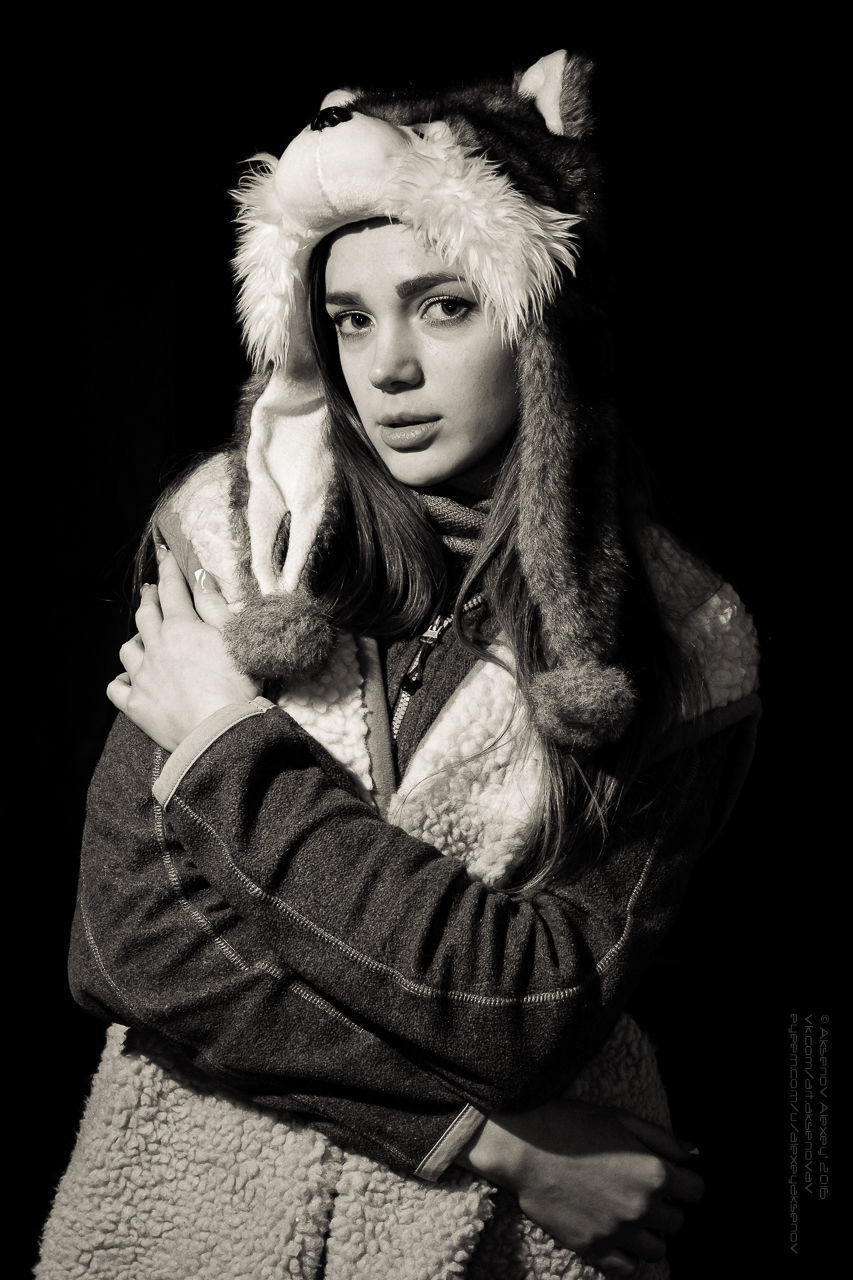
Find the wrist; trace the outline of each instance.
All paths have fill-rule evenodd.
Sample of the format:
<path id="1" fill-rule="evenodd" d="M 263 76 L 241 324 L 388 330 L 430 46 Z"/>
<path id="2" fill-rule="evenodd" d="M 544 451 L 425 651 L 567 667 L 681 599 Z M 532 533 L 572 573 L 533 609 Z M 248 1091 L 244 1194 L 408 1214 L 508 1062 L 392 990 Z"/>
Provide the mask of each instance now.
<path id="1" fill-rule="evenodd" d="M 260 696 L 252 700 L 232 701 L 209 716 L 181 741 L 170 756 L 152 789 L 156 800 L 165 808 L 188 771 L 216 741 L 243 720 L 263 714 L 276 706 L 267 699 Z"/>
<path id="2" fill-rule="evenodd" d="M 492 1118 L 487 1117 L 476 1134 L 472 1137 L 456 1158 L 456 1163 L 474 1173 L 485 1177 L 499 1185 L 512 1186 L 517 1178 L 521 1144 L 509 1130 Z"/>
<path id="3" fill-rule="evenodd" d="M 209 724 L 221 719 L 226 713 L 239 714 L 241 709 L 256 708 L 263 711 L 273 704 L 259 696 L 256 689 L 236 687 L 214 691 L 196 696 L 192 702 L 175 715 L 171 728 L 174 745 L 166 748 L 173 751 L 184 742 L 205 731 Z"/>

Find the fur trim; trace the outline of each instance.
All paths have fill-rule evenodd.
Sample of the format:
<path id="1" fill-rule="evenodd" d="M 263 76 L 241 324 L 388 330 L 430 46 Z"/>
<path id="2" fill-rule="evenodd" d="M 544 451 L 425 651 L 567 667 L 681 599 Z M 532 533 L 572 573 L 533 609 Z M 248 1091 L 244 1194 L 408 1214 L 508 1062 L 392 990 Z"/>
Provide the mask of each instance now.
<path id="1" fill-rule="evenodd" d="M 635 699 L 627 675 L 613 666 L 627 565 L 617 520 L 614 428 L 603 405 L 593 410 L 578 401 L 562 350 L 547 325 L 525 332 L 519 349 L 520 433 L 518 544 L 520 562 L 532 599 L 538 608 L 546 653 L 555 670 L 540 677 L 531 690 L 534 718 L 542 733 L 560 743 L 590 746 L 619 738 L 631 717 Z"/>
<path id="2" fill-rule="evenodd" d="M 506 341 L 516 342 L 524 325 L 541 322 L 544 306 L 555 299 L 561 282 L 560 266 L 575 272 L 575 235 L 571 229 L 581 218 L 564 214 L 524 197 L 494 163 L 455 144 L 449 131 L 414 142 L 411 151 L 399 162 L 389 186 L 389 214 L 412 227 L 418 239 L 476 288 L 486 310 L 500 323 Z"/>
<path id="3" fill-rule="evenodd" d="M 240 282 L 237 309 L 242 326 L 246 351 L 254 370 L 261 370 L 271 363 L 279 363 L 287 350 L 296 280 L 295 264 L 298 260 L 299 239 L 294 230 L 289 231 L 282 223 L 283 214 L 275 186 L 275 176 L 279 161 L 274 155 L 258 154 L 249 162 L 255 166 L 245 176 L 232 194 L 238 210 L 236 219 L 238 242 L 233 264 L 235 277 Z"/>
<path id="4" fill-rule="evenodd" d="M 311 251 L 327 234 L 351 223 L 377 217 L 395 218 L 411 226 L 421 243 L 472 284 L 510 342 L 516 339 L 524 324 L 537 322 L 559 289 L 561 267 L 574 272 L 578 215 L 563 213 L 525 197 L 491 160 L 457 144 L 448 125 L 441 121 L 417 131 L 358 114 L 329 130 L 302 131 L 280 159 L 260 154 L 234 194 L 238 207 L 238 247 L 233 266 L 240 285 L 238 306 L 246 348 L 255 368 L 286 363 L 296 331 L 304 338 L 304 284 Z M 353 181 L 353 156 L 362 155 L 363 169 Z"/>
<path id="5" fill-rule="evenodd" d="M 288 594 L 260 595 L 249 600 L 222 632 L 230 655 L 240 670 L 254 678 L 265 680 L 283 680 L 298 674 L 313 674 L 320 670 L 327 660 L 336 639 L 336 631 L 328 615 L 311 595 L 302 588 Z"/>
<path id="6" fill-rule="evenodd" d="M 614 428 L 604 405 L 588 406 L 578 400 L 563 350 L 547 325 L 525 333 L 519 351 L 520 420 L 519 513 L 519 550 L 524 573 L 541 614 L 545 642 L 555 659 L 577 650 L 607 659 L 615 647 L 619 617 L 618 607 L 628 566 L 617 525 Z"/>
<path id="7" fill-rule="evenodd" d="M 563 746 L 592 748 L 620 739 L 635 711 L 636 697 L 629 676 L 618 667 L 605 667 L 591 660 L 541 673 L 533 679 L 529 693 L 532 714 L 537 727 L 544 737 Z"/>

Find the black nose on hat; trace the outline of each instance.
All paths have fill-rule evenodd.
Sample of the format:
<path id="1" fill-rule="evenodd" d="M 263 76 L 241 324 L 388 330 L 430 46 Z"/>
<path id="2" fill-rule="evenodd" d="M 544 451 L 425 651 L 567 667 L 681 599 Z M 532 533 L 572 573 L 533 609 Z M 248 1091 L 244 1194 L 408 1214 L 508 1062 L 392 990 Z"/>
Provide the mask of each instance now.
<path id="1" fill-rule="evenodd" d="M 335 126 L 342 122 L 352 119 L 352 113 L 344 106 L 330 106 L 320 111 L 315 117 L 310 126 L 312 130 L 321 130 Z"/>

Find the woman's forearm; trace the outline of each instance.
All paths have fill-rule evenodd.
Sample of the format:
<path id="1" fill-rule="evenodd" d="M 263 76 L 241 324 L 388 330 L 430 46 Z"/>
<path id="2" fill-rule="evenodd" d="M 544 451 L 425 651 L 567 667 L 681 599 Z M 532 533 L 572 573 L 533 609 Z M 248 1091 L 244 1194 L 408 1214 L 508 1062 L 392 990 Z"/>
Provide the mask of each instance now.
<path id="1" fill-rule="evenodd" d="M 678 1229 L 684 1217 L 679 1203 L 693 1203 L 702 1195 L 702 1178 L 684 1165 L 696 1151 L 664 1129 L 617 1108 L 590 1105 L 571 1099 L 558 1099 L 526 1111 L 489 1117 L 456 1159 L 459 1164 L 514 1193 L 523 1212 L 551 1234 L 611 1274 L 633 1274 L 632 1259 L 659 1260 L 666 1252 L 661 1233 Z"/>

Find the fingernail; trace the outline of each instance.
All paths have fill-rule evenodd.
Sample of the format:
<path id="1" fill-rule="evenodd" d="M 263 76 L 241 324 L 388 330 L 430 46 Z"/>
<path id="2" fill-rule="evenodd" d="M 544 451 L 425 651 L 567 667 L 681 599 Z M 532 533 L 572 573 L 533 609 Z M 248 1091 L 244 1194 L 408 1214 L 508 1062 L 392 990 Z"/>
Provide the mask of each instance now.
<path id="1" fill-rule="evenodd" d="M 195 570 L 194 576 L 199 589 L 203 592 L 212 592 L 218 590 L 218 585 L 213 576 L 203 569 Z"/>

